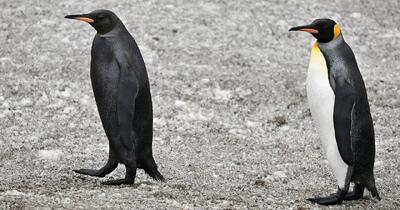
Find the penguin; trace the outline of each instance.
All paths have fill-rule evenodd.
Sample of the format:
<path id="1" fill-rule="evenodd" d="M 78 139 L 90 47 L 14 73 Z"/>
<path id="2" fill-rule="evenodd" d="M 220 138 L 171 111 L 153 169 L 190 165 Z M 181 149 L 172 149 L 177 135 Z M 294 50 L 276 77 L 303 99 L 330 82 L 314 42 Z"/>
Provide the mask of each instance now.
<path id="1" fill-rule="evenodd" d="M 331 19 L 317 19 L 308 25 L 293 27 L 288 31 L 301 31 L 310 33 L 316 40 L 312 47 L 307 78 L 307 95 L 312 117 L 328 160 L 330 168 L 332 169 L 337 181 L 338 188 L 336 193 L 326 197 L 318 197 L 306 199 L 312 202 L 324 205 L 340 204 L 345 200 L 355 200 L 362 199 L 365 187 L 371 192 L 372 197 L 381 200 L 376 188 L 373 170 L 375 157 L 375 144 L 374 129 L 365 85 L 357 64 L 355 56 L 349 45 L 345 42 L 339 25 Z M 350 183 L 354 183 L 353 191 L 349 192 Z"/>
<path id="2" fill-rule="evenodd" d="M 166 181 L 158 169 L 152 153 L 153 121 L 152 101 L 148 76 L 144 61 L 137 45 L 134 39 L 117 16 L 112 11 L 106 10 L 96 10 L 87 14 L 68 15 L 64 18 L 80 20 L 89 23 L 97 32 L 92 43 L 90 71 L 91 82 L 98 110 L 104 130 L 109 141 L 109 155 L 108 160 L 105 166 L 97 170 L 91 169 L 84 169 L 74 170 L 76 173 L 98 177 L 103 177 L 110 173 L 121 163 L 125 165 L 126 171 L 125 178 L 103 182 L 101 184 L 110 185 L 134 184 L 137 168 L 144 169 L 145 172 L 155 180 Z"/>

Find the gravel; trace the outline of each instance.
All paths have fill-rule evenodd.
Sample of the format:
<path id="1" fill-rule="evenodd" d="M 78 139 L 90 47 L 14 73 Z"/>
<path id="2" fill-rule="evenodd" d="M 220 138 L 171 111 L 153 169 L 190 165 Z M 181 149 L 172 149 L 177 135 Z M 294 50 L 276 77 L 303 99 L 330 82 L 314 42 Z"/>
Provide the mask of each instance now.
<path id="1" fill-rule="evenodd" d="M 312 39 L 310 35 L 288 32 L 289 27 L 311 22 L 314 18 L 327 17 L 337 20 L 340 24 L 345 38 L 354 51 L 367 86 L 375 127 L 377 151 L 375 171 L 377 186 L 382 198 L 379 202 L 369 199 L 347 202 L 331 209 L 398 209 L 400 205 L 400 155 L 399 151 L 400 100 L 400 28 L 400 1 L 349 0 L 247 1 L 174 1 L 170 0 L 50 1 L 0 0 L 1 9 L 0 16 L 0 121 L 0 209 L 271 209 L 298 209 L 321 208 L 304 200 L 310 196 L 331 194 L 336 190 L 335 181 L 322 153 L 317 135 L 311 120 L 306 99 L 305 80 Z M 123 177 L 125 171 L 122 166 L 106 178 L 92 178 L 72 173 L 73 168 L 98 168 L 105 164 L 108 152 L 108 143 L 101 125 L 95 104 L 89 78 L 90 48 L 95 31 L 85 23 L 63 19 L 68 14 L 88 12 L 99 8 L 112 9 L 123 21 L 138 43 L 148 68 L 154 104 L 154 153 L 161 172 L 167 179 L 166 183 L 155 182 L 140 170 L 134 186 L 102 186 L 101 181 Z"/>

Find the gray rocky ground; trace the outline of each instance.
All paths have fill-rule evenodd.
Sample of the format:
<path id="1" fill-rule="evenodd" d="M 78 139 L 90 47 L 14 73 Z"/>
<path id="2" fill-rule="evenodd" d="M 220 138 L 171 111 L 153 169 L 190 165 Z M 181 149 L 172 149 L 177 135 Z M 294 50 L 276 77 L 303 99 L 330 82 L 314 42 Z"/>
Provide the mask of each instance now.
<path id="1" fill-rule="evenodd" d="M 318 17 L 330 17 L 340 22 L 346 40 L 353 48 L 366 83 L 375 124 L 377 153 L 375 170 L 377 185 L 383 199 L 379 203 L 369 199 L 345 203 L 332 209 L 398 209 L 400 204 L 399 142 L 400 110 L 400 50 L 400 4 L 398 0 L 378 1 L 371 0 L 319 1 L 310 0 L 286 1 L 225 1 L 165 0 L 133 1 L 123 0 L 101 1 L 48 1 L 0 0 L 0 208 L 23 209 L 223 209 L 296 209 L 323 208 L 304 201 L 308 197 L 335 192 L 335 181 L 324 159 L 307 105 L 305 89 L 305 78 L 312 38 L 306 34 L 288 32 L 289 27 L 307 23 Z M 154 182 L 140 170 L 134 186 L 109 187 L 99 184 L 103 180 L 119 178 L 125 174 L 122 166 L 105 179 L 80 176 L 71 171 L 82 167 L 100 167 L 106 162 L 108 146 L 96 109 L 89 79 L 90 47 L 95 31 L 85 23 L 64 19 L 65 14 L 88 12 L 98 8 L 107 8 L 116 12 L 136 39 L 143 54 L 150 76 L 154 107 L 154 152 L 161 171 L 167 179 L 166 183 Z"/>

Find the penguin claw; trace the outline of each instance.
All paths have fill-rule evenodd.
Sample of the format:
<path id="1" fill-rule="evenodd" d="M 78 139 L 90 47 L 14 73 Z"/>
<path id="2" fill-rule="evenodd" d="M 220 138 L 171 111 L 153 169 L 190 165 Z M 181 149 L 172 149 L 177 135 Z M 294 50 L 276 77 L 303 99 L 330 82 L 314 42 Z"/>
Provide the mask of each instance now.
<path id="1" fill-rule="evenodd" d="M 146 173 L 155 180 L 157 181 L 164 182 L 166 181 L 162 174 L 156 169 L 152 169 L 154 170 L 145 170 Z"/>
<path id="2" fill-rule="evenodd" d="M 72 170 L 76 173 L 86 175 L 98 177 L 102 177 L 106 176 L 99 170 L 87 169 L 80 169 L 78 170 Z"/>
<path id="3" fill-rule="evenodd" d="M 341 204 L 343 201 L 343 199 L 341 199 L 336 196 L 329 196 L 327 197 L 322 197 L 308 198 L 307 200 L 312 202 L 315 203 L 322 205 L 330 205 Z"/>
<path id="4" fill-rule="evenodd" d="M 134 184 L 134 180 L 120 179 L 116 179 L 118 180 L 110 180 L 103 182 L 101 182 L 101 184 L 106 185 L 124 185 L 122 184 L 132 185 Z"/>

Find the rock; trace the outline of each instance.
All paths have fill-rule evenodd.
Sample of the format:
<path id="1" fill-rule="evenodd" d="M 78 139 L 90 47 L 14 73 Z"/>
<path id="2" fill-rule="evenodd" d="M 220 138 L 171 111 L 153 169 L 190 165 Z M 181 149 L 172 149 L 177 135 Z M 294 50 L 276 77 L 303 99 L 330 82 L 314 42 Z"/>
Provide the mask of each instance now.
<path id="1" fill-rule="evenodd" d="M 71 89 L 69 88 L 65 88 L 65 89 L 58 92 L 61 97 L 68 98 L 71 96 Z"/>
<path id="2" fill-rule="evenodd" d="M 19 102 L 20 107 L 21 106 L 24 107 L 32 107 L 33 105 L 33 101 L 29 98 L 25 98 L 23 99 Z"/>
<path id="3" fill-rule="evenodd" d="M 62 153 L 62 151 L 57 149 L 55 150 L 42 150 L 38 151 L 38 156 L 40 159 L 53 160 L 57 160 L 61 157 Z"/>
<path id="4" fill-rule="evenodd" d="M 284 171 L 277 171 L 273 173 L 274 176 L 280 178 L 286 178 L 287 176 Z"/>
<path id="5" fill-rule="evenodd" d="M 383 161 L 377 161 L 374 163 L 374 167 L 381 167 L 383 165 Z"/>
<path id="6" fill-rule="evenodd" d="M 211 81 L 207 78 L 204 78 L 199 81 L 203 84 L 206 84 L 210 82 Z"/>
<path id="7" fill-rule="evenodd" d="M 266 185 L 266 181 L 259 179 L 257 180 L 256 180 L 254 184 L 260 186 L 265 186 Z"/>
<path id="8" fill-rule="evenodd" d="M 44 105 L 48 104 L 49 100 L 47 94 L 43 93 L 42 95 L 36 102 L 37 105 Z"/>
<path id="9" fill-rule="evenodd" d="M 175 102 L 175 106 L 180 107 L 182 107 L 186 105 L 186 102 L 185 101 L 177 100 Z"/>
<path id="10" fill-rule="evenodd" d="M 216 99 L 223 100 L 229 100 L 232 94 L 230 90 L 223 90 L 218 87 L 216 87 L 213 92 Z"/>
<path id="11" fill-rule="evenodd" d="M 275 122 L 277 126 L 281 126 L 287 123 L 285 117 L 286 116 L 278 115 L 280 116 L 275 116 L 274 118 L 274 122 Z"/>
<path id="12" fill-rule="evenodd" d="M 246 126 L 249 127 L 256 127 L 260 124 L 259 123 L 247 120 L 246 122 Z"/>
<path id="13" fill-rule="evenodd" d="M 361 14 L 357 12 L 355 12 L 350 15 L 350 16 L 354 18 L 358 18 L 357 19 L 361 17 Z"/>

